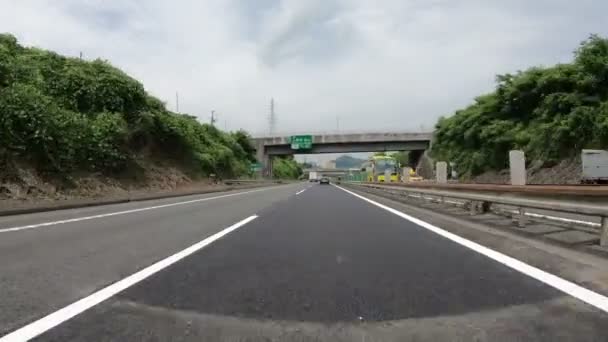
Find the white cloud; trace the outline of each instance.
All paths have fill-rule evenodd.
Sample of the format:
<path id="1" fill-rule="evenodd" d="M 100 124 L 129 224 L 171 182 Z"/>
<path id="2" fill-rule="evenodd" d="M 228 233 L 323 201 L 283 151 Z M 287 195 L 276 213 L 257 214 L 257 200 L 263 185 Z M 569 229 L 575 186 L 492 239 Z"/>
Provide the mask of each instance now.
<path id="1" fill-rule="evenodd" d="M 319 131 L 335 129 L 337 116 L 342 130 L 397 130 L 430 129 L 439 115 L 447 115 L 470 102 L 475 95 L 492 90 L 494 75 L 540 64 L 548 65 L 569 60 L 576 45 L 590 33 L 608 34 L 602 15 L 608 8 L 602 1 L 580 0 L 575 3 L 564 0 L 515 1 L 343 0 L 274 0 L 252 1 L 246 0 L 164 1 L 160 0 L 102 1 L 0 0 L 0 31 L 13 32 L 25 45 L 34 45 L 74 56 L 83 51 L 85 58 L 104 58 L 141 80 L 149 91 L 173 105 L 175 91 L 180 93 L 180 109 L 207 119 L 212 108 L 220 113 L 220 126 L 226 122 L 229 129 L 244 128 L 254 132 L 266 131 L 270 96 L 276 99 L 280 131 Z"/>

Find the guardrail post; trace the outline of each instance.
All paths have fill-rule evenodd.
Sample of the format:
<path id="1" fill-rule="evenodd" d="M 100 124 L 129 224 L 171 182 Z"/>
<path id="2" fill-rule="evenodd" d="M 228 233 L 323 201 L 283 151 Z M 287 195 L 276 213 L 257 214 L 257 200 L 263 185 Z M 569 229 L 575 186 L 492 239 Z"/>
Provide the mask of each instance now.
<path id="1" fill-rule="evenodd" d="M 471 201 L 469 205 L 470 205 L 470 215 L 472 216 L 477 214 L 478 213 L 477 210 L 478 202 L 476 201 Z"/>
<path id="2" fill-rule="evenodd" d="M 519 207 L 518 210 L 518 226 L 521 228 L 525 228 L 526 222 L 526 212 L 525 208 L 521 207 Z"/>
<path id="3" fill-rule="evenodd" d="M 479 209 L 482 214 L 484 214 L 490 211 L 491 203 L 486 201 L 482 201 L 484 202 L 480 202 L 480 204 Z"/>
<path id="4" fill-rule="evenodd" d="M 604 216 L 601 217 L 600 245 L 604 247 L 608 247 L 608 217 Z"/>

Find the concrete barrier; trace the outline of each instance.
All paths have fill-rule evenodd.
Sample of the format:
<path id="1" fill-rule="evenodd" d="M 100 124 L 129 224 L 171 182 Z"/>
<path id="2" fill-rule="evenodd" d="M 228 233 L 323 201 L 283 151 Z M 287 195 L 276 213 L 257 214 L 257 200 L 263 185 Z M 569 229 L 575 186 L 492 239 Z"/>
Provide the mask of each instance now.
<path id="1" fill-rule="evenodd" d="M 436 182 L 440 184 L 444 184 L 447 183 L 447 163 L 445 162 L 437 162 L 436 165 Z"/>
<path id="2" fill-rule="evenodd" d="M 509 152 L 510 174 L 511 185 L 516 185 L 521 186 L 526 185 L 526 178 L 525 155 L 523 151 L 514 150 Z"/>

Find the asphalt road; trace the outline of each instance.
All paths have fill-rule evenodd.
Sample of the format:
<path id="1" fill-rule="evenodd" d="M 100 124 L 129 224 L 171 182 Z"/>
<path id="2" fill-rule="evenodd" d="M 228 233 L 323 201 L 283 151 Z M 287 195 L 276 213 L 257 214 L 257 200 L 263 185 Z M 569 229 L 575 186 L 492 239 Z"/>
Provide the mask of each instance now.
<path id="1" fill-rule="evenodd" d="M 8 333 L 67 305 L 210 236 L 252 215 L 258 217 L 192 254 L 38 336 L 39 341 L 452 341 L 604 341 L 608 340 L 608 314 L 532 278 L 335 187 L 315 184 L 296 184 L 258 190 L 216 194 L 40 214 L 0 219 L 0 334 Z M 40 223 L 68 219 L 76 221 L 47 226 L 35 226 Z M 1 228 L 33 226 L 28 229 L 5 231 Z"/>

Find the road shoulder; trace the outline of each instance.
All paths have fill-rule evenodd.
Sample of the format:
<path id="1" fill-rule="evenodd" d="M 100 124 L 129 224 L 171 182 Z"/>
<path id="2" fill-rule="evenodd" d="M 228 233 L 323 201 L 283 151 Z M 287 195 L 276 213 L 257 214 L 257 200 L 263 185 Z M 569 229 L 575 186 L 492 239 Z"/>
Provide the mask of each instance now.
<path id="1" fill-rule="evenodd" d="M 605 258 L 541 241 L 532 239 L 485 224 L 468 220 L 466 218 L 453 216 L 417 206 L 407 204 L 349 187 L 350 191 L 439 227 L 447 231 L 507 255 L 604 295 L 608 295 L 608 263 Z"/>

